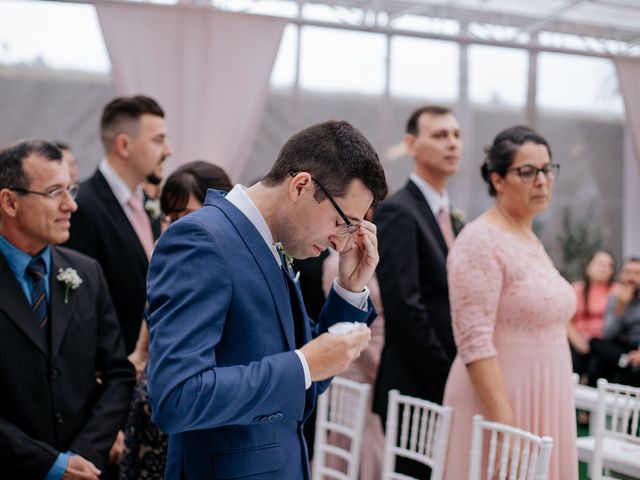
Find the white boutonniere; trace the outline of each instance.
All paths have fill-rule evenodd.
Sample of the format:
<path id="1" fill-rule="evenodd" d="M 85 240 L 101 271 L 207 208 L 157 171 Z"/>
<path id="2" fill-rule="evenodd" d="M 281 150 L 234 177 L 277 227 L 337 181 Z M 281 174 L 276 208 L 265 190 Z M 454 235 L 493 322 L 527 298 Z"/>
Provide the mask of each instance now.
<path id="1" fill-rule="evenodd" d="M 147 199 L 144 205 L 146 211 L 152 219 L 156 220 L 156 219 L 160 218 L 161 214 L 161 209 L 159 200 Z"/>
<path id="2" fill-rule="evenodd" d="M 459 209 L 455 208 L 454 208 L 451 213 L 452 218 L 459 222 L 464 222 L 464 221 L 466 217 L 463 211 Z"/>
<path id="3" fill-rule="evenodd" d="M 65 284 L 65 297 L 64 301 L 67 305 L 69 294 L 69 290 L 75 290 L 79 288 L 83 281 L 75 269 L 71 268 L 60 268 L 57 276 L 57 280 Z"/>

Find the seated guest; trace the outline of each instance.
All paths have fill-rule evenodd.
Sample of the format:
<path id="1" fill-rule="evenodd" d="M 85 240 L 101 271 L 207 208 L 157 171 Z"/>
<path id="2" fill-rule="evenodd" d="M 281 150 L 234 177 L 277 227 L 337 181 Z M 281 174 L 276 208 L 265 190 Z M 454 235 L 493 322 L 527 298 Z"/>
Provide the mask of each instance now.
<path id="1" fill-rule="evenodd" d="M 604 316 L 613 284 L 615 262 L 611 254 L 605 251 L 599 250 L 591 256 L 584 270 L 583 279 L 572 284 L 577 296 L 577 311 L 567 328 L 573 363 L 573 371 L 580 375 L 585 373 L 590 358 L 590 351 L 589 342 L 591 338 L 601 338 L 603 332 Z"/>
<path id="2" fill-rule="evenodd" d="M 617 383 L 640 386 L 640 258 L 629 258 L 624 263 L 620 276 L 620 284 L 615 286 L 611 295 L 605 316 L 604 334 L 602 339 L 592 339 L 590 344 L 591 350 L 597 361 L 588 372 L 591 383 L 602 377 Z"/>
<path id="3" fill-rule="evenodd" d="M 0 391 L 0 462 L 3 478 L 20 479 L 98 479 L 105 466 L 112 445 L 126 418 L 134 379 L 134 369 L 127 360 L 118 322 L 101 268 L 94 259 L 57 245 L 69 239 L 69 219 L 76 208 L 77 186 L 71 183 L 68 167 L 59 149 L 50 143 L 37 140 L 25 140 L 0 151 Z"/>
<path id="4" fill-rule="evenodd" d="M 162 480 L 167 450 L 167 436 L 151 422 L 151 411 L 147 394 L 147 378 L 145 369 L 136 385 L 129 417 L 125 429 L 125 452 L 120 467 L 120 480 L 136 480 L 143 478 L 147 480 Z M 202 207 L 208 189 L 210 188 L 227 192 L 232 188 L 231 180 L 223 169 L 205 161 L 200 160 L 185 164 L 172 173 L 167 180 L 160 196 L 160 203 L 167 226 L 185 215 Z M 143 360 L 143 371 L 148 357 L 148 331 L 145 327 L 136 347 L 135 356 Z"/>

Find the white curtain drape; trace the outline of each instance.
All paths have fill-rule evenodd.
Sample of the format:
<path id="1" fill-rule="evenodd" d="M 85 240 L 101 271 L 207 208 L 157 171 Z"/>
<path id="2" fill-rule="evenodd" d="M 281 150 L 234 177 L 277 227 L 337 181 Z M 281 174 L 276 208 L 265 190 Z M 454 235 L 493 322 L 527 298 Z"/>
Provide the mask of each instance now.
<path id="1" fill-rule="evenodd" d="M 640 202 L 640 59 L 634 58 L 615 57 L 614 62 L 616 68 L 620 87 L 624 101 L 626 113 L 625 145 L 623 207 L 623 255 L 627 256 L 640 254 L 640 217 L 636 211 Z"/>
<path id="2" fill-rule="evenodd" d="M 222 166 L 235 181 L 243 170 L 263 112 L 268 91 L 270 75 L 285 24 L 283 20 L 260 16 L 220 12 L 207 8 L 179 5 L 168 6 L 96 0 L 95 4 L 112 65 L 112 74 L 118 95 L 146 94 L 156 99 L 165 111 L 170 140 L 174 153 L 164 171 L 171 171 L 181 164 L 197 159 L 204 159 Z"/>

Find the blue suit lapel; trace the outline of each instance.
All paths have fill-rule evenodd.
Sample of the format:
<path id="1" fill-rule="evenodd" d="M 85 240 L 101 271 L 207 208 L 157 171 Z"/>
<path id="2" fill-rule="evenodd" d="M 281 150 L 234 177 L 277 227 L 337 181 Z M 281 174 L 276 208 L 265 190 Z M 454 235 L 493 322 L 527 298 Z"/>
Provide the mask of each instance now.
<path id="1" fill-rule="evenodd" d="M 294 351 L 295 347 L 294 319 L 291 311 L 287 288 L 279 266 L 271 251 L 258 231 L 244 214 L 217 192 L 209 190 L 204 205 L 210 205 L 220 209 L 229 220 L 258 264 L 273 298 L 289 349 Z"/>

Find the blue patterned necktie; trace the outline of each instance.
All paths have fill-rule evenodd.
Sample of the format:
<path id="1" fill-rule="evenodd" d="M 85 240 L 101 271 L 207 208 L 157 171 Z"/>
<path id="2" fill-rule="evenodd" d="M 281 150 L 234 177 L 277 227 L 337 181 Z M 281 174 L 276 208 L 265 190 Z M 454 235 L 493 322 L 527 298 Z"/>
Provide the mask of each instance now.
<path id="1" fill-rule="evenodd" d="M 41 329 L 47 334 L 49 329 L 48 308 L 45 289 L 45 280 L 46 266 L 44 260 L 40 257 L 32 259 L 27 267 L 27 273 L 31 282 L 32 309 L 39 323 Z"/>

